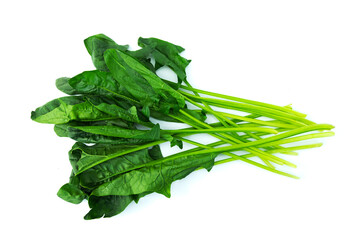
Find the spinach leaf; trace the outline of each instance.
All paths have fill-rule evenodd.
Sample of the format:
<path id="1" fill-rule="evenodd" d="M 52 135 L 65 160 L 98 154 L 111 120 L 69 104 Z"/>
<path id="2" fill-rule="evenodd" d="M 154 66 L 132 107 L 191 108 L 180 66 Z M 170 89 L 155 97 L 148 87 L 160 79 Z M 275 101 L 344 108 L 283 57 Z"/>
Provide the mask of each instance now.
<path id="1" fill-rule="evenodd" d="M 96 159 L 101 159 L 109 155 L 113 155 L 119 152 L 127 151 L 128 150 L 133 148 L 134 147 L 130 145 L 120 144 L 104 144 L 98 143 L 90 146 L 79 142 L 78 142 L 73 145 L 73 146 L 69 152 L 69 159 L 73 169 L 74 174 L 78 174 L 79 168 L 83 167 L 81 166 L 85 164 L 81 162 L 91 162 L 91 160 Z M 80 166 L 79 164 L 80 161 Z"/>
<path id="2" fill-rule="evenodd" d="M 182 95 L 170 87 L 155 74 L 144 66 L 134 58 L 120 51 L 113 49 L 108 49 L 105 53 L 105 61 L 113 76 L 120 84 L 126 87 L 130 94 L 144 106 L 148 106 L 152 107 L 156 110 L 165 113 L 169 113 L 170 109 L 176 111 L 185 106 L 185 101 Z"/>
<path id="3" fill-rule="evenodd" d="M 104 217 L 106 218 L 114 216 L 121 213 L 129 204 L 137 198 L 140 198 L 137 196 L 132 195 L 130 196 L 122 196 L 112 195 L 110 196 L 100 196 L 102 197 L 92 196 L 90 197 L 88 202 L 89 206 L 91 209 L 84 217 L 85 220 L 97 219 L 98 218 Z"/>
<path id="4" fill-rule="evenodd" d="M 118 100 L 113 98 L 98 96 L 90 96 L 86 99 L 98 109 L 103 112 L 111 116 L 115 117 L 131 122 L 138 123 L 142 123 L 145 125 L 149 125 L 149 123 L 148 119 L 139 112 L 136 107 L 123 100 Z M 145 124 L 144 121 L 148 121 Z"/>
<path id="5" fill-rule="evenodd" d="M 129 55 L 135 58 L 150 70 L 154 72 L 157 71 L 151 63 L 151 61 L 149 57 L 152 50 L 149 48 L 144 48 L 134 51 L 128 51 L 128 45 L 119 45 L 109 37 L 103 34 L 98 34 L 88 38 L 84 40 L 85 46 L 91 56 L 96 69 L 103 71 L 109 71 L 104 60 L 104 52 L 108 49 L 115 49 L 120 50 L 125 52 Z"/>
<path id="6" fill-rule="evenodd" d="M 143 193 L 146 192 L 156 192 L 162 194 L 167 197 L 170 197 L 170 187 L 172 182 L 184 178 L 196 169 L 200 167 L 205 167 L 209 172 L 214 164 L 214 160 L 217 154 L 200 154 L 198 155 L 194 155 L 183 157 L 174 158 L 170 161 L 160 162 L 156 164 L 150 162 L 144 165 L 140 165 L 138 169 L 131 170 L 120 175 L 112 181 L 104 183 L 94 190 L 93 190 L 91 195 L 99 196 L 116 195 L 125 196 Z"/>
<path id="7" fill-rule="evenodd" d="M 85 46 L 89 54 L 91 55 L 93 63 L 96 68 L 97 69 L 103 71 L 108 71 L 108 69 L 104 61 L 104 57 L 103 53 L 108 49 L 116 49 L 124 51 L 128 49 L 128 45 L 119 45 L 114 41 L 110 38 L 103 34 L 98 34 L 87 38 L 84 41 Z"/>
<path id="8" fill-rule="evenodd" d="M 66 201 L 74 204 L 78 204 L 82 202 L 86 197 L 87 199 L 87 194 L 83 191 L 80 185 L 80 181 L 78 177 L 73 174 L 75 173 L 72 172 L 69 183 L 64 184 L 59 190 L 57 194 L 59 197 Z"/>
<path id="9" fill-rule="evenodd" d="M 155 38 L 141 38 L 141 36 L 138 40 L 138 44 L 139 46 L 147 49 L 151 49 L 151 53 L 155 60 L 156 64 L 156 70 L 162 66 L 167 66 L 173 70 L 178 76 L 179 83 L 186 79 L 186 74 L 185 70 L 188 65 L 191 61 L 186 59 L 179 55 L 185 49 L 180 46 Z"/>
<path id="10" fill-rule="evenodd" d="M 123 98 L 131 101 L 131 96 L 124 86 L 118 83 L 112 76 L 109 72 L 106 72 L 95 70 L 91 71 L 85 71 L 69 79 L 68 80 L 68 85 L 72 88 L 78 93 L 105 96 L 114 96 Z M 65 79 L 61 81 L 65 82 Z"/>
<path id="11" fill-rule="evenodd" d="M 143 149 L 110 159 L 95 166 L 77 175 L 78 183 L 87 188 L 93 188 L 108 180 L 114 176 L 127 170 L 139 164 L 143 164 L 163 157 L 159 145 L 155 145 L 150 149 Z M 121 145 L 97 144 L 90 146 L 80 143 L 75 143 L 69 153 L 69 159 L 73 168 L 73 172 L 78 172 L 78 162 L 84 158 L 95 157 L 102 157 L 112 155 L 117 152 L 132 149 L 132 146 Z"/>
<path id="12" fill-rule="evenodd" d="M 124 138 L 141 139 L 149 141 L 155 140 L 159 140 L 160 138 L 160 128 L 159 124 L 156 124 L 151 130 L 147 130 L 129 129 L 123 128 L 116 126 L 106 125 L 108 126 L 76 126 L 72 125 L 71 127 L 85 132 L 95 134 L 112 137 Z"/>
<path id="13" fill-rule="evenodd" d="M 82 96 L 68 96 L 55 99 L 38 108 L 31 113 L 31 119 L 35 121 L 40 123 L 59 124 L 67 123 L 73 120 L 86 121 L 103 120 L 108 119 L 112 119 L 116 118 L 105 113 L 99 110 L 95 107 L 88 101 Z"/>
<path id="14" fill-rule="evenodd" d="M 156 129 L 152 132 L 143 133 L 143 138 L 138 135 L 134 134 L 134 138 L 127 138 L 110 136 L 100 135 L 102 134 L 91 133 L 99 129 L 92 130 L 88 127 L 81 124 L 77 126 L 72 123 L 69 124 L 55 124 L 54 129 L 55 133 L 60 137 L 68 137 L 79 142 L 84 143 L 91 143 L 114 144 L 140 144 L 144 143 L 149 142 L 151 138 L 156 137 Z M 129 136 L 129 133 L 124 133 L 124 131 L 121 133 L 126 134 Z M 135 138 L 136 135 L 139 138 Z"/>
<path id="15" fill-rule="evenodd" d="M 153 161 L 153 159 L 149 153 L 149 149 L 143 149 L 138 151 L 133 152 L 117 157 L 115 157 L 105 162 L 99 164 L 77 175 L 79 177 L 81 186 L 91 189 L 96 187 L 105 182 L 110 180 L 115 176 L 137 166 L 138 165 L 147 163 Z"/>
<path id="16" fill-rule="evenodd" d="M 89 207 L 92 209 L 83 217 L 87 220 L 105 217 L 111 217 L 121 213 L 133 200 L 137 203 L 139 199 L 151 193 L 151 191 L 146 191 L 138 194 L 124 195 L 106 195 L 102 196 L 90 195 L 89 200 Z M 163 158 L 158 144 L 149 150 L 143 150 L 129 154 L 113 160 L 100 164 L 78 175 L 81 179 L 83 174 L 87 174 L 89 170 L 97 171 L 97 176 L 102 177 L 104 172 L 110 176 L 116 175 L 118 172 L 122 172 L 132 168 L 137 164 L 142 164 Z M 172 181 L 180 179 L 184 177 L 194 170 L 194 165 L 198 166 L 200 165 L 205 166 L 209 171 L 213 163 L 213 159 L 197 162 L 198 165 L 194 164 L 190 164 L 191 166 L 184 164 L 182 171 L 178 169 L 169 174 L 172 175 Z M 170 196 L 170 193 L 166 192 L 166 196 Z M 169 190 L 170 186 L 164 188 Z M 142 159 L 143 156 L 147 160 Z M 192 161 L 192 159 L 188 159 L 188 161 Z M 94 181 L 94 177 L 90 180 Z M 99 181 L 98 177 L 95 181 Z M 124 157 L 128 158 L 125 161 Z M 139 182 L 138 185 L 143 183 Z M 169 172 L 169 168 L 168 170 L 165 172 Z"/>
<path id="17" fill-rule="evenodd" d="M 75 144 L 69 153 L 69 158 L 74 172 L 76 176 L 85 171 L 93 167 L 111 160 L 118 157 L 145 149 L 149 147 L 154 146 L 161 143 L 166 141 L 155 141 L 144 145 L 138 146 L 131 142 L 123 144 L 102 144 L 98 143 L 94 145 L 90 146 L 80 143 Z M 161 153 L 155 149 L 156 150 L 151 151 L 150 156 L 152 157 L 161 155 Z M 145 159 L 150 159 L 149 157 Z"/>
<path id="18" fill-rule="evenodd" d="M 59 197 L 66 201 L 71 203 L 78 204 L 82 202 L 86 197 L 86 195 L 78 186 L 68 183 L 66 183 L 60 188 L 57 194 Z"/>
<path id="19" fill-rule="evenodd" d="M 69 82 L 70 78 L 64 77 L 56 79 L 56 87 L 61 91 L 69 95 L 76 95 L 81 93 L 79 92 L 71 86 L 70 86 Z"/>

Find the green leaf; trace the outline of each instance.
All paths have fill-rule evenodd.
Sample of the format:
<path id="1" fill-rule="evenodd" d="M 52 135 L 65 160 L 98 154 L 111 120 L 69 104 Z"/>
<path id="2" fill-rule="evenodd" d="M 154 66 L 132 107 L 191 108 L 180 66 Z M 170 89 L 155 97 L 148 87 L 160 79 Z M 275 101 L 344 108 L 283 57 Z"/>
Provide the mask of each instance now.
<path id="1" fill-rule="evenodd" d="M 103 135 L 99 134 L 91 133 L 92 130 L 90 130 L 82 123 L 75 123 L 73 122 L 69 124 L 58 124 L 54 126 L 54 130 L 56 134 L 60 137 L 68 137 L 79 142 L 84 143 L 91 143 L 114 144 L 142 144 L 151 141 L 150 138 L 156 137 L 156 133 L 152 132 L 147 132 L 143 133 L 143 138 L 127 138 L 108 136 Z M 82 131 L 84 130 L 90 131 L 91 132 Z M 79 129 L 82 128 L 83 130 Z"/>
<path id="2" fill-rule="evenodd" d="M 117 153 L 126 151 L 133 148 L 133 146 L 121 144 L 104 144 L 98 143 L 94 145 L 89 146 L 79 142 L 76 142 L 73 146 L 69 152 L 69 159 L 72 166 L 74 174 L 81 170 L 82 166 L 86 165 L 97 159 L 102 159 L 106 157 Z M 80 161 L 80 166 L 79 164 Z"/>
<path id="3" fill-rule="evenodd" d="M 59 197 L 66 201 L 74 204 L 78 204 L 82 202 L 86 197 L 86 195 L 79 187 L 75 185 L 70 183 L 66 183 L 60 188 L 57 194 Z"/>
<path id="4" fill-rule="evenodd" d="M 156 62 L 156 69 L 160 68 L 160 66 L 167 66 L 173 70 L 177 75 L 180 83 L 186 79 L 186 74 L 185 70 L 191 60 L 188 60 L 179 55 L 180 53 L 184 51 L 184 48 L 174 44 L 155 38 L 141 38 L 141 36 L 138 40 L 138 45 L 144 48 L 151 49 L 151 53 L 154 58 Z"/>
<path id="5" fill-rule="evenodd" d="M 101 182 L 108 177 L 115 176 L 120 172 L 125 172 L 130 169 L 134 168 L 134 166 L 149 163 L 152 161 L 163 158 L 158 144 L 149 150 L 145 149 L 137 152 L 131 153 L 98 165 L 80 174 L 79 177 L 84 185 L 85 181 L 89 181 L 89 172 L 91 172 L 92 178 L 90 179 L 93 184 Z M 206 167 L 209 171 L 213 165 L 215 155 L 211 156 L 208 155 L 205 160 L 201 155 L 195 164 L 193 159 L 182 159 L 180 158 L 175 160 L 182 162 L 182 166 L 175 169 L 164 163 L 160 166 L 165 168 L 162 173 L 156 172 L 146 174 L 141 177 L 141 181 L 133 181 L 136 183 L 133 188 L 139 188 L 139 185 L 146 184 L 145 189 L 157 189 L 157 191 L 169 197 L 170 195 L 170 186 L 171 182 L 183 178 L 189 174 L 195 169 L 200 166 Z M 140 193 L 128 195 L 108 195 L 98 196 L 93 194 L 89 198 L 89 205 L 91 209 L 84 219 L 92 219 L 104 217 L 111 217 L 120 213 L 133 201 L 138 202 L 140 198 L 154 191 L 144 191 Z M 161 181 L 167 181 L 167 183 L 161 184 Z M 104 183 L 99 187 L 104 189 Z M 163 176 L 160 175 L 164 173 L 168 173 Z M 110 181 L 107 183 L 114 183 L 114 181 Z M 100 191 L 98 187 L 95 191 Z M 152 178 L 148 176 L 145 175 L 152 175 Z M 119 177 L 114 179 L 118 181 Z M 155 176 L 159 173 L 158 177 Z"/>
<path id="6" fill-rule="evenodd" d="M 132 143 L 124 144 L 97 144 L 90 146 L 80 143 L 75 144 L 69 153 L 69 158 L 72 165 L 74 173 L 78 176 L 81 173 L 100 164 L 102 164 L 113 159 L 145 149 L 149 147 L 154 146 L 162 142 L 163 141 L 158 141 L 154 142 L 151 142 L 146 145 L 137 146 Z M 150 159 L 151 158 L 146 158 L 142 160 Z M 157 151 L 156 155 L 160 154 Z"/>
<path id="7" fill-rule="evenodd" d="M 90 197 L 88 202 L 91 209 L 84 217 L 85 220 L 89 220 L 94 219 L 105 217 L 105 218 L 114 216 L 122 212 L 135 198 L 135 196 L 118 196 L 115 195 L 111 196 L 101 196 L 103 197 L 92 196 Z"/>
<path id="8" fill-rule="evenodd" d="M 70 126 L 73 128 L 89 133 L 95 134 L 112 137 L 125 138 L 141 139 L 149 141 L 155 140 L 159 140 L 160 138 L 160 128 L 158 124 L 157 124 L 150 130 L 127 129 L 116 126 Z"/>
<path id="9" fill-rule="evenodd" d="M 123 98 L 132 101 L 131 96 L 124 86 L 119 84 L 112 76 L 109 72 L 104 72 L 96 70 L 92 71 L 85 71 L 75 76 L 68 80 L 68 85 L 74 89 L 77 93 L 86 94 L 105 96 L 114 96 Z"/>
<path id="10" fill-rule="evenodd" d="M 119 174 L 127 171 L 139 165 L 148 163 L 154 160 L 153 155 L 156 148 L 152 152 L 152 156 L 149 149 L 144 149 L 113 158 L 94 166 L 91 168 L 77 175 L 80 181 L 81 186 L 91 189 L 107 181 L 109 181 L 115 176 Z M 80 153 L 84 155 L 79 158 L 92 156 L 94 157 L 99 156 L 106 156 L 104 155 L 99 155 L 99 152 L 95 152 L 98 154 L 89 155 L 89 150 L 88 148 L 88 152 Z M 117 150 L 122 150 L 124 149 L 121 145 Z M 95 148 L 99 149 L 100 145 Z M 89 146 L 87 148 L 93 147 L 94 146 Z"/>
<path id="11" fill-rule="evenodd" d="M 53 100 L 38 108 L 31 113 L 31 119 L 35 121 L 40 123 L 59 124 L 67 123 L 73 120 L 84 121 L 89 121 L 111 119 L 115 118 L 99 110 L 95 107 L 89 102 L 81 96 L 66 96 L 68 97 L 63 97 Z"/>
<path id="12" fill-rule="evenodd" d="M 170 146 L 172 146 L 170 147 L 177 146 L 181 149 L 183 148 L 183 142 L 180 140 L 179 139 L 173 138 L 170 143 Z"/>
<path id="13" fill-rule="evenodd" d="M 120 50 L 124 51 L 128 49 L 128 45 L 119 45 L 114 41 L 110 38 L 103 34 L 98 34 L 90 37 L 84 40 L 84 43 L 87 50 L 90 55 L 91 55 L 93 63 L 96 68 L 97 69 L 103 71 L 108 71 L 108 69 L 105 63 L 104 59 L 104 55 L 103 55 L 106 50 L 111 48 Z"/>
<path id="14" fill-rule="evenodd" d="M 185 106 L 185 101 L 182 95 L 170 87 L 155 74 L 144 66 L 134 58 L 120 51 L 114 49 L 110 49 L 105 52 L 105 61 L 113 76 L 121 85 L 125 86 L 131 95 L 136 99 L 141 102 L 143 106 L 149 106 L 160 112 L 167 113 L 171 110 L 177 110 Z"/>
<path id="15" fill-rule="evenodd" d="M 108 49 L 115 49 L 123 51 L 135 58 L 150 70 L 154 72 L 156 71 L 154 67 L 151 63 L 149 58 L 151 50 L 150 48 L 143 48 L 135 51 L 131 51 L 127 50 L 129 45 L 119 45 L 114 41 L 110 38 L 103 34 L 98 34 L 88 38 L 84 40 L 85 45 L 89 53 L 92 57 L 93 62 L 95 66 L 98 70 L 104 71 L 108 71 L 107 67 L 104 60 L 104 52 Z"/>
<path id="16" fill-rule="evenodd" d="M 80 94 L 78 91 L 71 86 L 70 87 L 69 82 L 70 78 L 64 77 L 60 78 L 59 77 L 56 81 L 56 87 L 61 91 L 69 95 L 73 95 Z"/>
<path id="17" fill-rule="evenodd" d="M 163 158 L 163 156 L 159 145 L 156 145 L 154 146 L 150 149 L 148 149 L 148 152 L 150 156 L 153 160 L 155 160 Z"/>
<path id="18" fill-rule="evenodd" d="M 111 116 L 115 117 L 131 122 L 138 123 L 142 123 L 146 118 L 142 116 L 140 116 L 142 120 L 140 120 L 138 112 L 136 107 L 131 105 L 126 102 L 118 100 L 115 100 L 111 98 L 99 96 L 90 96 L 86 99 L 98 109 L 103 112 Z"/>
<path id="19" fill-rule="evenodd" d="M 99 196 L 116 195 L 125 196 L 144 193 L 145 192 L 156 192 L 165 195 L 166 197 L 170 197 L 170 189 L 171 183 L 185 177 L 199 167 L 205 167 L 209 172 L 214 163 L 214 160 L 217 154 L 202 154 L 198 155 L 193 155 L 185 157 L 172 158 L 170 161 L 165 161 L 157 160 L 159 163 L 152 162 L 139 166 L 139 168 L 131 171 L 125 172 L 113 180 L 100 185 L 99 187 L 92 191 L 92 195 Z"/>

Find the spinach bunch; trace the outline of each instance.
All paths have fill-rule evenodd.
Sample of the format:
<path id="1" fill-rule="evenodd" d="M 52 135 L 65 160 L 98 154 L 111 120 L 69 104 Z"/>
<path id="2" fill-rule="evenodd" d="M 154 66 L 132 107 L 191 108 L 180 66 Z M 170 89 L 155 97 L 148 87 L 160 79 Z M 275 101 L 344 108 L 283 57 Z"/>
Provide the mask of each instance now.
<path id="1" fill-rule="evenodd" d="M 140 50 L 130 51 L 127 45 L 120 45 L 105 35 L 99 34 L 85 39 L 84 43 L 96 69 L 83 72 L 70 78 L 63 77 L 56 80 L 56 88 L 68 95 L 53 100 L 31 112 L 31 119 L 40 123 L 54 124 L 55 133 L 61 137 L 67 137 L 76 141 L 69 153 L 69 158 L 72 168 L 69 182 L 63 185 L 57 195 L 66 201 L 77 204 L 87 199 L 91 210 L 85 215 L 85 219 L 91 219 L 114 216 L 120 213 L 133 201 L 137 203 L 142 197 L 155 192 L 170 198 L 171 183 L 182 178 L 199 169 L 210 171 L 213 166 L 236 160 L 240 160 L 269 171 L 292 178 L 298 178 L 293 175 L 276 169 L 275 164 L 296 167 L 293 163 L 274 155 L 278 153 L 295 155 L 297 150 L 319 147 L 320 143 L 292 146 L 282 146 L 287 144 L 315 138 L 333 136 L 332 126 L 328 124 L 318 124 L 306 119 L 306 115 L 293 110 L 290 106 L 283 107 L 251 100 L 215 93 L 193 88 L 187 80 L 186 68 L 191 61 L 179 55 L 185 50 L 177 45 L 155 38 L 139 38 L 138 43 Z M 182 149 L 184 142 L 194 145 L 194 148 L 164 157 L 159 145 L 167 142 Z M 176 74 L 178 81 L 173 82 L 160 78 L 156 71 L 166 66 Z M 207 134 L 219 140 L 206 145 L 192 140 L 187 137 L 194 134 Z M 159 123 L 155 124 L 154 119 L 158 121 L 185 123 L 189 127 L 163 130 Z M 207 122 L 208 115 L 214 116 L 218 122 L 211 123 Z M 226 159 L 216 160 L 219 155 L 227 155 Z M 231 114 L 228 110 L 234 110 L 240 114 Z"/>

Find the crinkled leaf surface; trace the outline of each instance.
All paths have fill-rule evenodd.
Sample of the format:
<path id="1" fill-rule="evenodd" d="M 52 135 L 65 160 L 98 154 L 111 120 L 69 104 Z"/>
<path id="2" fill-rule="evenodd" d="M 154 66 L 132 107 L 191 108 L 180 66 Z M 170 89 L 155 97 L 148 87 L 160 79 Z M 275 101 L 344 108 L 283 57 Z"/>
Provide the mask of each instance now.
<path id="1" fill-rule="evenodd" d="M 133 152 L 139 151 L 147 148 L 140 147 L 132 143 L 126 144 L 97 144 L 90 146 L 83 144 L 77 143 L 79 144 L 74 145 L 69 154 L 70 161 L 72 162 L 73 170 L 76 176 L 85 171 L 93 167 L 111 160 L 115 158 L 129 154 Z M 152 146 L 156 145 L 151 142 L 148 144 Z"/>
<path id="2" fill-rule="evenodd" d="M 170 87 L 155 74 L 144 66 L 134 58 L 120 51 L 114 49 L 110 49 L 105 52 L 105 61 L 113 76 L 121 85 L 125 86 L 132 96 L 144 105 L 152 107 L 156 110 L 167 113 L 172 109 L 176 111 L 185 106 L 185 101 L 182 95 Z"/>
<path id="3" fill-rule="evenodd" d="M 89 206 L 91 209 L 84 217 L 85 220 L 97 219 L 98 218 L 104 217 L 106 218 L 114 216 L 120 213 L 133 201 L 137 198 L 140 198 L 137 196 L 121 196 L 113 195 L 111 196 L 100 196 L 102 197 L 92 196 L 90 197 L 88 202 Z"/>
<path id="4" fill-rule="evenodd" d="M 54 126 L 54 130 L 56 134 L 60 137 L 68 137 L 79 142 L 84 143 L 91 143 L 114 144 L 140 144 L 152 141 L 148 139 L 151 138 L 151 134 L 144 133 L 145 137 L 143 138 L 127 138 L 107 136 L 84 131 L 77 128 L 82 128 L 87 129 L 82 123 L 78 126 L 74 125 L 74 123 L 69 124 L 58 124 Z M 146 136 L 150 136 L 147 139 Z"/>
<path id="5" fill-rule="evenodd" d="M 98 34 L 90 37 L 84 40 L 84 43 L 87 50 L 91 56 L 92 58 L 93 63 L 97 70 L 106 71 L 108 70 L 104 60 L 104 56 L 103 53 L 108 49 L 112 49 L 110 48 L 122 50 L 124 51 L 128 49 L 128 45 L 119 45 L 114 41 L 110 38 L 103 34 Z"/>
<path id="6" fill-rule="evenodd" d="M 109 115 L 131 122 L 137 123 L 141 123 L 144 121 L 148 121 L 148 119 L 138 112 L 137 107 L 133 106 L 127 102 L 122 100 L 116 100 L 112 98 L 100 96 L 90 96 L 86 99 L 94 106 L 101 111 Z"/>
<path id="7" fill-rule="evenodd" d="M 139 165 L 144 164 L 150 162 L 154 160 L 153 156 L 150 154 L 150 150 L 146 149 L 141 150 L 130 153 L 117 157 L 112 158 L 107 161 L 94 166 L 91 168 L 77 175 L 80 181 L 81 186 L 88 188 L 93 188 L 107 181 L 109 181 L 115 176 L 119 174 L 127 171 Z"/>
<path id="8" fill-rule="evenodd" d="M 70 78 L 64 77 L 56 79 L 56 85 L 57 89 L 69 95 L 76 95 L 81 93 L 79 92 L 71 86 L 70 86 L 69 82 Z"/>
<path id="9" fill-rule="evenodd" d="M 82 202 L 86 197 L 86 195 L 79 187 L 75 185 L 70 183 L 66 183 L 60 188 L 57 194 L 59 197 L 66 201 L 71 203 L 78 204 Z"/>
<path id="10" fill-rule="evenodd" d="M 157 124 L 150 130 L 142 130 L 132 129 L 120 128 L 122 127 L 108 125 L 104 126 L 70 126 L 73 128 L 89 133 L 95 134 L 112 137 L 126 138 L 141 139 L 149 141 L 155 140 L 159 140 L 160 138 L 160 128 L 158 124 Z"/>
<path id="11" fill-rule="evenodd" d="M 78 93 L 105 96 L 113 96 L 122 97 L 128 99 L 132 96 L 130 94 L 123 85 L 119 84 L 112 76 L 109 72 L 105 72 L 97 70 L 93 71 L 86 71 L 79 74 L 69 79 L 68 80 L 68 85 L 72 88 Z M 65 82 L 66 79 L 63 79 L 61 82 Z M 67 85 L 64 83 L 62 83 L 62 85 Z"/>
<path id="12" fill-rule="evenodd" d="M 69 183 L 64 184 L 59 190 L 57 194 L 59 197 L 66 201 L 74 204 L 78 204 L 82 202 L 84 199 L 88 197 L 88 195 L 84 192 L 82 187 L 80 185 L 80 179 L 76 176 L 74 175 L 73 170 L 70 177 Z"/>
<path id="13" fill-rule="evenodd" d="M 155 38 L 141 38 L 141 36 L 138 40 L 138 45 L 146 49 L 151 49 L 151 53 L 154 58 L 158 68 L 161 66 L 167 66 L 173 70 L 177 75 L 179 80 L 182 81 L 186 78 L 186 74 L 185 70 L 191 60 L 188 60 L 179 55 L 184 51 L 184 48 L 174 44 Z"/>
<path id="14" fill-rule="evenodd" d="M 82 186 L 89 188 L 93 187 L 110 180 L 112 176 L 116 176 L 120 172 L 125 171 L 139 164 L 141 164 L 162 158 L 160 147 L 157 145 L 149 149 L 145 149 L 120 156 L 103 163 L 97 165 L 76 176 L 79 180 Z M 90 196 L 88 200 L 89 206 L 92 209 L 85 215 L 84 219 L 89 220 L 104 217 L 110 217 L 120 213 L 133 201 L 138 202 L 141 197 L 143 197 L 149 193 L 145 192 L 140 194 L 128 196 L 111 195 L 105 196 Z M 74 168 L 77 169 L 77 163 L 81 158 L 91 156 L 106 156 L 129 148 L 128 146 L 120 145 L 97 144 L 92 146 L 88 146 L 77 142 L 69 153 L 70 160 Z"/>
<path id="15" fill-rule="evenodd" d="M 152 162 L 144 165 L 140 165 L 138 169 L 131 170 L 120 175 L 112 181 L 104 183 L 94 190 L 93 190 L 92 195 L 98 196 L 115 195 L 125 196 L 143 193 L 144 192 L 156 192 L 164 195 L 170 198 L 170 189 L 171 183 L 185 177 L 199 167 L 205 167 L 209 172 L 214 163 L 214 160 L 217 154 L 205 154 L 201 155 L 193 155 L 184 157 L 180 157 L 167 161 L 161 162 L 161 158 L 159 163 Z"/>
<path id="16" fill-rule="evenodd" d="M 81 96 L 68 96 L 55 99 L 38 108 L 31 113 L 31 119 L 35 121 L 40 123 L 59 124 L 67 123 L 73 120 L 86 121 L 102 120 L 107 119 L 111 119 L 115 118 L 99 110 L 83 97 Z"/>

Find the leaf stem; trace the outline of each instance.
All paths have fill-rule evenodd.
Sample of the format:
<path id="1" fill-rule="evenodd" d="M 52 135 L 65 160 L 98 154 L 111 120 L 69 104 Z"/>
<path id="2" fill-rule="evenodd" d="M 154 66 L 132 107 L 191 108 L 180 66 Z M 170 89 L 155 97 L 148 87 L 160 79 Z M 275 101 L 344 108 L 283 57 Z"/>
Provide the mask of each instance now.
<path id="1" fill-rule="evenodd" d="M 251 104 L 256 106 L 260 106 L 278 110 L 281 111 L 289 113 L 302 117 L 306 117 L 306 115 L 302 113 L 292 110 L 288 108 L 265 103 L 251 100 L 240 98 L 222 94 L 206 91 L 198 89 L 188 86 L 180 85 L 180 88 L 191 91 L 195 91 L 199 93 L 206 94 L 204 95 L 212 96 L 220 98 L 234 101 L 239 102 Z"/>

